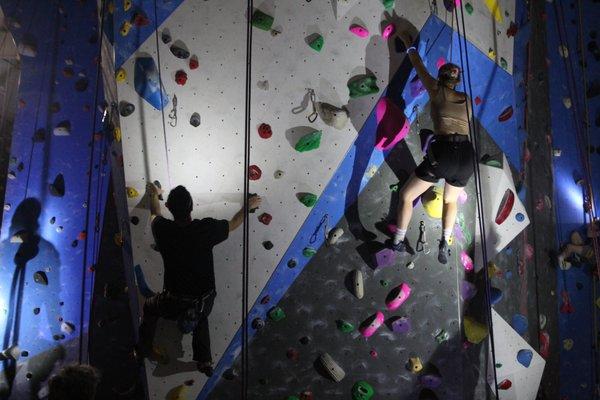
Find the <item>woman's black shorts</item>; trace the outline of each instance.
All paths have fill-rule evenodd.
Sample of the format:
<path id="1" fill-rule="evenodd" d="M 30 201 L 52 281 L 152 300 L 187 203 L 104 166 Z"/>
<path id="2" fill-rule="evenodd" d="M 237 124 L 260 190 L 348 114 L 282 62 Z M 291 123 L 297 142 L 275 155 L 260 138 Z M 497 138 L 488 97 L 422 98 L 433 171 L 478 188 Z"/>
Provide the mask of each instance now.
<path id="1" fill-rule="evenodd" d="M 436 135 L 428 147 L 427 152 L 422 162 L 415 170 L 415 175 L 419 178 L 428 182 L 437 183 L 439 179 L 445 179 L 446 183 L 458 187 L 464 187 L 473 173 L 473 167 L 474 151 L 467 135 L 454 134 L 452 135 Z"/>

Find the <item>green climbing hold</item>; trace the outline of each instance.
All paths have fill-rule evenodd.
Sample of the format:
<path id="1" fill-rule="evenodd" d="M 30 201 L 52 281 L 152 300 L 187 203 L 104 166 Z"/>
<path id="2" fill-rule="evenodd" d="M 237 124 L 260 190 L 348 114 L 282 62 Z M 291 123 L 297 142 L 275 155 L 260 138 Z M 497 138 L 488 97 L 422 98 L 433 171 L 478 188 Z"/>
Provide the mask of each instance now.
<path id="1" fill-rule="evenodd" d="M 317 250 L 311 247 L 305 247 L 302 252 L 303 256 L 308 258 L 313 256 L 316 254 Z"/>
<path id="2" fill-rule="evenodd" d="M 309 43 L 308 43 L 311 48 L 318 52 L 322 50 L 324 43 L 324 39 L 322 35 L 315 35 L 315 37 L 311 39 Z"/>
<path id="3" fill-rule="evenodd" d="M 300 195 L 299 196 L 299 201 L 307 207 L 312 207 L 316 204 L 317 200 L 317 196 L 315 194 L 309 193 L 304 193 Z"/>
<path id="4" fill-rule="evenodd" d="M 355 329 L 354 325 L 349 322 L 342 320 L 337 320 L 336 323 L 338 329 L 342 332 L 346 333 L 350 333 L 354 331 Z"/>
<path id="5" fill-rule="evenodd" d="M 500 62 L 502 68 L 506 70 L 507 68 L 508 70 L 508 65 L 506 60 L 505 59 L 501 57 Z"/>
<path id="6" fill-rule="evenodd" d="M 387 287 L 389 285 L 389 281 L 387 280 L 382 280 L 384 279 L 380 280 L 380 285 L 383 287 Z"/>
<path id="7" fill-rule="evenodd" d="M 274 307 L 269 310 L 268 314 L 268 318 L 273 321 L 276 322 L 283 320 L 286 316 L 285 312 L 279 307 Z"/>
<path id="8" fill-rule="evenodd" d="M 393 192 L 397 192 L 399 187 L 399 183 L 395 183 L 397 184 L 393 184 L 389 186 L 389 189 Z"/>
<path id="9" fill-rule="evenodd" d="M 373 397 L 375 392 L 373 387 L 369 383 L 365 381 L 357 381 L 353 386 L 351 391 L 353 400 L 369 400 Z"/>
<path id="10" fill-rule="evenodd" d="M 259 10 L 255 10 L 254 14 L 252 16 L 252 25 L 262 30 L 269 31 L 273 25 L 274 19 L 272 16 L 266 14 Z"/>
<path id="11" fill-rule="evenodd" d="M 295 149 L 299 152 L 304 152 L 312 150 L 319 148 L 322 134 L 322 131 L 315 131 L 302 137 L 296 144 Z"/>
<path id="12" fill-rule="evenodd" d="M 390 10 L 394 8 L 394 4 L 395 0 L 382 0 L 383 5 L 386 10 Z"/>
<path id="13" fill-rule="evenodd" d="M 497 363 L 495 364 L 496 368 L 501 368 L 503 364 L 499 363 Z"/>
<path id="14" fill-rule="evenodd" d="M 502 168 L 502 164 L 500 161 L 492 159 L 489 159 L 485 161 L 485 165 L 492 167 L 498 168 Z"/>
<path id="15" fill-rule="evenodd" d="M 466 10 L 468 14 L 472 14 L 473 12 L 473 7 L 470 3 L 466 3 L 465 6 L 465 10 Z"/>
<path id="16" fill-rule="evenodd" d="M 379 89 L 376 83 L 377 78 L 373 75 L 369 75 L 358 79 L 353 80 L 348 83 L 348 87 L 350 94 L 350 98 L 356 98 L 377 93 Z"/>

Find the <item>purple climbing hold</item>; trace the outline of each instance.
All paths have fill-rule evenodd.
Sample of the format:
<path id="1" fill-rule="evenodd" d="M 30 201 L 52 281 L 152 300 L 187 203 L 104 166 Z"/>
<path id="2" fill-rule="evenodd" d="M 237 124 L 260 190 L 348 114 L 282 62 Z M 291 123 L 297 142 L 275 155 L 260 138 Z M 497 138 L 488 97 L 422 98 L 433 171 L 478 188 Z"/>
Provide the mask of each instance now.
<path id="1" fill-rule="evenodd" d="M 398 333 L 406 333 L 410 331 L 412 326 L 411 327 L 411 322 L 409 318 L 407 317 L 400 317 L 392 322 L 392 324 L 391 324 L 393 332 Z"/>
<path id="2" fill-rule="evenodd" d="M 391 249 L 385 248 L 375 253 L 375 265 L 377 269 L 383 268 L 389 266 L 393 264 L 395 260 L 395 252 Z"/>
<path id="3" fill-rule="evenodd" d="M 432 389 L 439 387 L 441 385 L 442 381 L 441 375 L 438 374 L 440 373 L 428 373 L 421 375 L 419 378 L 419 382 L 422 386 L 427 388 Z"/>
<path id="4" fill-rule="evenodd" d="M 470 282 L 466 281 L 462 281 L 460 290 L 461 292 L 461 296 L 464 301 L 467 301 L 471 299 L 476 295 L 477 291 L 475 285 Z"/>
<path id="5" fill-rule="evenodd" d="M 416 98 L 425 92 L 425 88 L 423 84 L 419 78 L 418 75 L 414 75 L 416 76 L 411 80 L 409 85 L 411 97 Z"/>

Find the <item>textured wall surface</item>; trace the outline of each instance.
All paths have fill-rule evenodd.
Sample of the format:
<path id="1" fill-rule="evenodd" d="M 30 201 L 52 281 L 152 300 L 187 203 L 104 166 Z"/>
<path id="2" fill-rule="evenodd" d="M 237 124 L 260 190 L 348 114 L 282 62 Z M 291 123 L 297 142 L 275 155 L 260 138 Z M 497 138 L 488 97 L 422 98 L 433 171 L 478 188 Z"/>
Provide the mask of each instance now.
<path id="1" fill-rule="evenodd" d="M 381 22 L 388 20 L 419 37 L 419 49 L 432 73 L 443 59 L 459 62 L 459 39 L 449 34 L 457 22 L 441 3 L 437 5 L 437 18 L 428 18 L 436 8 L 427 2 L 396 2 L 394 15 L 385 14 L 380 2 L 264 2 L 255 6 L 274 17 L 273 29 L 281 33 L 275 35 L 255 28 L 253 34 L 252 127 L 268 122 L 275 133 L 270 139 L 262 139 L 252 131 L 251 163 L 261 167 L 262 177 L 251 185 L 251 190 L 264 195 L 263 211 L 274 215 L 270 226 L 261 225 L 251 214 L 251 284 L 251 302 L 270 294 L 272 305 L 285 295 L 288 302 L 300 301 L 285 293 L 308 261 L 300 255 L 325 213 L 329 215 L 330 228 L 345 214 L 351 215 L 350 229 L 357 240 L 364 240 L 369 236 L 362 224 L 357 197 L 388 155 L 372 149 L 376 124 L 373 108 L 383 90 L 415 122 L 414 106 L 423 113 L 428 96 L 415 93 L 414 75 L 393 38 L 386 42 L 381 36 Z M 243 108 L 245 45 L 245 9 L 242 3 L 213 4 L 187 1 L 167 13 L 161 5 L 156 16 L 153 6 L 135 2 L 128 12 L 115 11 L 115 30 L 136 12 L 143 13 L 150 21 L 146 27 L 133 27 L 126 37 L 115 36 L 116 66 L 122 66 L 128 77 L 117 86 L 119 99 L 135 104 L 136 112 L 122 119 L 125 184 L 141 193 L 128 200 L 129 214 L 141 220 L 131 227 L 134 264 L 139 264 L 152 291 L 162 289 L 162 269 L 159 254 L 152 250 L 147 206 L 142 193 L 145 181 L 159 180 L 165 189 L 184 183 L 195 197 L 195 217 L 210 215 L 228 219 L 240 207 L 242 198 Z M 479 97 L 475 111 L 478 120 L 515 169 L 520 168 L 523 136 L 517 125 L 513 72 L 513 39 L 509 29 L 514 21 L 515 2 L 499 2 L 501 12 L 492 17 L 487 1 L 472 2 L 473 13 L 464 13 L 473 72 L 473 97 Z M 221 359 L 215 376 L 199 397 L 206 397 L 222 373 L 232 365 L 239 351 L 239 305 L 241 301 L 241 232 L 235 232 L 227 242 L 215 249 L 218 297 L 210 319 L 214 358 Z M 150 394 L 154 399 L 184 389 L 192 396 L 204 386 L 190 361 L 190 337 L 179 335 L 172 324 L 164 323 L 156 345 L 169 355 L 169 364 L 147 364 Z M 162 82 L 169 102 L 162 112 L 143 100 L 134 90 L 136 58 L 150 55 L 160 67 Z M 318 100 L 349 108 L 351 122 L 341 131 L 325 126 L 319 118 L 313 125 L 305 117 L 311 110 L 305 99 L 306 88 L 314 88 Z M 380 90 L 378 94 L 348 100 L 347 80 L 365 72 L 375 74 Z M 323 128 L 321 147 L 308 153 L 298 153 L 292 148 L 301 135 Z M 193 71 L 186 60 L 177 59 L 168 48 L 174 43 L 185 45 L 201 66 Z M 322 196 L 312 212 L 295 199 L 299 192 L 311 192 Z M 324 37 L 324 48 L 318 53 L 305 43 L 317 32 Z M 368 38 L 358 38 L 348 31 L 350 24 L 360 24 L 371 32 Z M 250 317 L 264 317 L 270 306 L 255 304 Z M 174 82 L 177 70 L 185 71 L 188 79 L 183 87 Z M 173 106 L 173 96 L 177 96 L 177 125 L 171 127 Z M 188 122 L 195 111 L 201 116 L 200 127 L 192 127 Z M 512 105 L 516 116 L 500 121 L 499 116 Z M 292 271 L 285 265 L 290 258 L 298 258 L 298 266 Z M 161 40 L 166 28 L 173 40 L 167 45 Z M 275 245 L 270 251 L 263 248 L 262 242 L 269 240 Z M 276 169 L 286 172 L 282 179 L 274 179 Z M 318 248 L 323 240 L 319 233 L 312 245 Z M 194 379 L 193 386 L 180 386 L 188 379 Z M 410 232 L 418 232 L 416 216 Z M 148 27 L 158 27 L 157 36 Z M 409 163 L 421 160 L 417 154 Z"/>
<path id="2" fill-rule="evenodd" d="M 100 129 L 100 113 L 94 105 L 96 89 L 102 101 L 102 88 L 96 81 L 99 39 L 97 10 L 93 2 L 66 1 L 61 3 L 29 1 L 1 1 L 7 24 L 14 36 L 21 54 L 21 77 L 17 102 L 19 106 L 14 122 L 8 183 L 4 203 L 0 250 L 0 332 L 3 341 L 2 350 L 18 344 L 19 361 L 4 361 L 1 366 L 0 386 L 5 390 L 14 376 L 12 398 L 35 396 L 60 359 L 65 362 L 86 359 L 89 310 L 93 279 L 92 272 L 98 244 L 98 236 L 106 190 L 105 138 Z M 56 135 L 56 127 L 63 127 L 62 134 Z M 42 272 L 47 279 L 47 284 L 39 278 Z M 14 234 L 25 231 L 20 240 Z M 65 180 L 61 186 L 59 175 Z"/>

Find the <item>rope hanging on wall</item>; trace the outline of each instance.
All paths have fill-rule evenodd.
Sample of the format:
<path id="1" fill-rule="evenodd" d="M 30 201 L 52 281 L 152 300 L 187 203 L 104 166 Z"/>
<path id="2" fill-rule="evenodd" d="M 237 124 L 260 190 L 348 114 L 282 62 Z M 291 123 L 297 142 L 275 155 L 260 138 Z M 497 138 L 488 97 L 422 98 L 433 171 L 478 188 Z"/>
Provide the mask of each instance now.
<path id="1" fill-rule="evenodd" d="M 459 6 L 455 7 L 454 13 L 456 14 L 460 61 L 463 73 L 465 90 L 468 88 L 468 102 L 465 103 L 469 125 L 469 135 L 474 148 L 475 154 L 473 163 L 477 203 L 477 210 L 479 221 L 479 228 L 481 240 L 484 283 L 485 287 L 486 315 L 489 333 L 492 359 L 492 365 L 496 366 L 496 357 L 491 308 L 491 283 L 487 271 L 488 260 L 487 249 L 487 240 L 485 232 L 485 216 L 483 212 L 483 203 L 481 178 L 481 174 L 479 166 L 480 155 L 478 142 L 479 138 L 479 132 L 477 125 L 471 117 L 469 109 L 469 104 L 473 110 L 473 95 L 466 35 L 466 30 L 462 2 Z M 498 389 L 498 382 L 496 368 L 493 366 L 494 386 L 496 398 L 499 398 Z M 461 20 L 459 24 L 458 11 L 460 7 Z M 461 38 L 461 23 L 462 25 L 462 41 Z"/>

